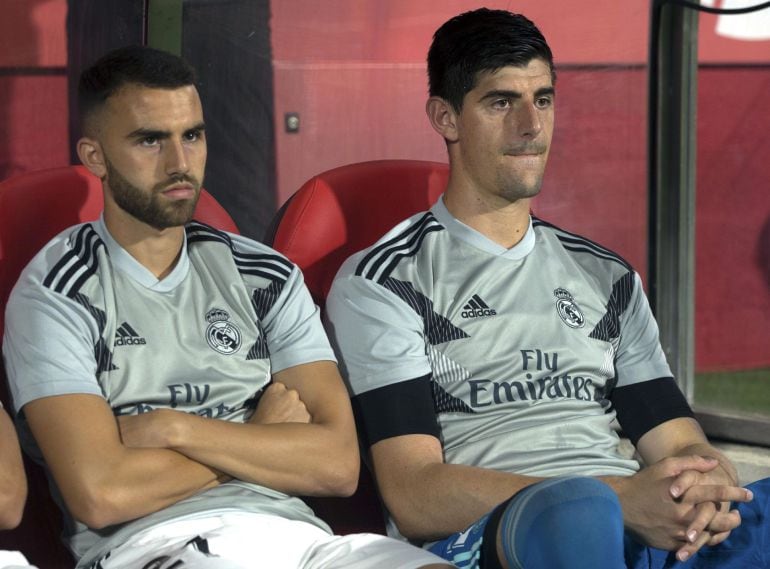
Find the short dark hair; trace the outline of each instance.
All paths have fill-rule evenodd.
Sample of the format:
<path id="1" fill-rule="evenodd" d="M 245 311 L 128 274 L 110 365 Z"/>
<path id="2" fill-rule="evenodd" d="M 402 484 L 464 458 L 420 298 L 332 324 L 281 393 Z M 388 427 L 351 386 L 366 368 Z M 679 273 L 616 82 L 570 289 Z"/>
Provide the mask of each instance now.
<path id="1" fill-rule="evenodd" d="M 507 66 L 524 67 L 533 59 L 539 58 L 547 62 L 551 72 L 552 80 L 556 81 L 552 53 L 544 37 L 535 24 L 524 16 L 506 11 L 482 8 L 460 14 L 445 22 L 435 33 L 427 58 L 430 96 L 438 96 L 450 103 L 456 111 L 461 111 L 464 96 L 475 87 L 480 72 L 493 72 Z"/>
<path id="2" fill-rule="evenodd" d="M 81 73 L 78 88 L 78 109 L 82 125 L 95 110 L 102 106 L 108 99 L 124 86 L 132 84 L 155 88 L 172 89 L 195 84 L 196 78 L 194 69 L 180 57 L 164 51 L 144 46 L 127 46 L 109 52 Z"/>

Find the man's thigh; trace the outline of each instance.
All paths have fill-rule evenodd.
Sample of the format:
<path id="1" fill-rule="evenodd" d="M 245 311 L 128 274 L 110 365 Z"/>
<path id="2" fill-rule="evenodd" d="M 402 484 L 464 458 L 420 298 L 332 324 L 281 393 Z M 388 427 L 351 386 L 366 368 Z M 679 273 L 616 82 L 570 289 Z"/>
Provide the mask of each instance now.
<path id="1" fill-rule="evenodd" d="M 89 569 L 115 569 L 128 567 L 140 569 L 204 569 L 247 569 L 255 567 L 269 567 L 277 569 L 295 569 L 302 566 L 308 550 L 315 543 L 328 537 L 325 531 L 309 523 L 288 520 L 275 516 L 234 512 L 219 514 L 171 522 L 150 528 L 134 536 L 93 565 Z"/>
<path id="2" fill-rule="evenodd" d="M 417 569 L 428 566 L 451 567 L 445 560 L 429 552 L 398 540 L 375 534 L 353 534 L 344 536 L 332 536 L 315 545 L 310 552 L 307 562 L 301 567 L 304 569 Z"/>
<path id="3" fill-rule="evenodd" d="M 429 564 L 442 563 L 441 559 L 416 547 L 384 536 L 369 534 L 334 536 L 311 524 L 268 515 L 233 513 L 164 524 L 135 536 L 94 565 L 92 569 L 115 569 L 128 567 L 142 569 L 252 569 L 256 567 L 275 569 L 371 569 L 385 567 L 392 569 L 416 569 Z"/>

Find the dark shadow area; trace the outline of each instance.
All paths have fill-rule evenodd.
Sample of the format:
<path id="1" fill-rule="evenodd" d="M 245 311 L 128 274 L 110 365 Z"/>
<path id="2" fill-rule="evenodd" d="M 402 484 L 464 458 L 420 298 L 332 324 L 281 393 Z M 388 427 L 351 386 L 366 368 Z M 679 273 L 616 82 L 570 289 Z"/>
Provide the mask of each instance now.
<path id="1" fill-rule="evenodd" d="M 68 0 L 67 27 L 69 114 L 70 149 L 70 164 L 80 163 L 75 150 L 75 144 L 80 136 L 79 118 L 77 110 L 77 86 L 80 72 L 110 50 L 129 45 L 141 45 L 144 41 L 145 19 L 145 0 Z"/>
<path id="2" fill-rule="evenodd" d="M 757 245 L 756 256 L 757 265 L 768 287 L 768 293 L 770 293 L 770 216 L 768 216 L 760 231 Z"/>
<path id="3" fill-rule="evenodd" d="M 270 40 L 270 8 L 268 0 L 185 0 L 183 4 L 182 25 L 182 56 L 196 68 L 199 77 L 198 88 L 203 102 L 208 144 L 208 155 L 205 186 L 233 217 L 243 235 L 255 239 L 260 239 L 276 211 L 276 160 L 275 151 L 272 54 Z"/>

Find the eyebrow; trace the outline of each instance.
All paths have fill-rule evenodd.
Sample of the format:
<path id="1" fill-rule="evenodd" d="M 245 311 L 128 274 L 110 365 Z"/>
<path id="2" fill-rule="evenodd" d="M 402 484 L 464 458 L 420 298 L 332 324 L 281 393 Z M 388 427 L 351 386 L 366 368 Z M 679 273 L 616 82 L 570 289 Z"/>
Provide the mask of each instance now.
<path id="1" fill-rule="evenodd" d="M 139 139 L 151 137 L 163 140 L 168 138 L 172 135 L 170 131 L 159 130 L 144 128 L 140 128 L 133 131 L 127 135 L 127 138 Z M 186 132 L 196 131 L 200 132 L 205 130 L 205 123 L 201 122 L 183 131 Z"/>
<path id="2" fill-rule="evenodd" d="M 490 99 L 502 98 L 519 99 L 523 96 L 521 92 L 510 90 L 493 90 L 484 94 L 478 101 L 484 101 Z M 555 87 L 551 86 L 547 87 L 543 87 L 536 90 L 534 94 L 536 98 L 549 95 L 555 95 Z"/>

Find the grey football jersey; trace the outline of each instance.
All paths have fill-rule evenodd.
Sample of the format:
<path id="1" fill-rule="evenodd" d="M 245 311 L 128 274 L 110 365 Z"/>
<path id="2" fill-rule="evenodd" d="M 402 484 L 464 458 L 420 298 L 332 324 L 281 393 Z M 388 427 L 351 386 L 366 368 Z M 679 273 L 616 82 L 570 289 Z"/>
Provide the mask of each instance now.
<path id="1" fill-rule="evenodd" d="M 115 242 L 101 220 L 70 228 L 52 240 L 25 269 L 9 300 L 3 349 L 14 405 L 18 411 L 31 400 L 52 395 L 85 393 L 103 396 L 117 415 L 142 413 L 157 408 L 169 408 L 223 420 L 244 421 L 253 412 L 260 394 L 273 373 L 295 365 L 334 358 L 315 307 L 305 287 L 299 269 L 281 255 L 261 244 L 193 222 L 186 227 L 186 240 L 176 267 L 160 281 Z M 300 500 L 254 484 L 235 481 L 190 498 L 135 522 L 95 532 L 68 518 L 69 543 L 83 564 L 144 527 L 208 510 L 236 509 L 274 514 L 307 521 L 329 530 Z M 19 427 L 27 450 L 40 456 L 20 413 Z"/>
<path id="2" fill-rule="evenodd" d="M 329 328 L 353 397 L 430 374 L 433 402 L 446 461 L 530 475 L 628 475 L 638 470 L 638 464 L 617 453 L 618 438 L 611 424 L 616 414 L 608 399 L 614 388 L 671 376 L 638 275 L 624 260 L 601 246 L 533 218 L 523 239 L 511 249 L 503 248 L 451 216 L 440 199 L 433 208 L 398 225 L 373 246 L 351 257 L 340 269 L 327 300 Z"/>

